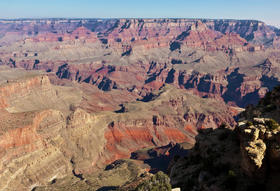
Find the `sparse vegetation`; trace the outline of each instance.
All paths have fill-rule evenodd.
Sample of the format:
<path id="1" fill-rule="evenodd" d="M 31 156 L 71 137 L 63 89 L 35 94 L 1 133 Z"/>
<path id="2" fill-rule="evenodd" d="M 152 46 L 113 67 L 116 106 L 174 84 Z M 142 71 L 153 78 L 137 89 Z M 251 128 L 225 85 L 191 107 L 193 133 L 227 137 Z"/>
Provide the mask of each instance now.
<path id="1" fill-rule="evenodd" d="M 136 187 L 135 191 L 169 191 L 171 190 L 171 186 L 169 182 L 170 181 L 168 176 L 164 174 L 164 173 L 160 171 L 148 180 L 144 181 L 143 183 Z"/>
<path id="2" fill-rule="evenodd" d="M 279 126 L 279 125 L 275 120 L 271 119 L 266 121 L 265 122 L 265 123 L 268 129 L 270 130 L 274 130 L 278 128 Z"/>
<path id="3" fill-rule="evenodd" d="M 228 173 L 229 176 L 236 176 L 236 174 L 233 170 L 229 170 Z"/>
<path id="4" fill-rule="evenodd" d="M 253 125 L 254 124 L 250 121 L 247 121 L 246 126 L 248 127 Z"/>
<path id="5" fill-rule="evenodd" d="M 224 184 L 225 188 L 229 190 L 235 190 L 237 185 L 237 177 L 234 171 L 233 170 L 229 170 L 228 173 L 228 174 L 223 184 Z"/>

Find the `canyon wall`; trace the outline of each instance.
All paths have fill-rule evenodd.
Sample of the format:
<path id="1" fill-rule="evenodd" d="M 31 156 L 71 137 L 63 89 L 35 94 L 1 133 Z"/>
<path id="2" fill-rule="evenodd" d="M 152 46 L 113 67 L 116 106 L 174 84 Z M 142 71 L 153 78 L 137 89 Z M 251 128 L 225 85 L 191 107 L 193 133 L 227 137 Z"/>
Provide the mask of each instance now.
<path id="1" fill-rule="evenodd" d="M 46 74 L 17 69 L 5 69 L 1 73 L 1 80 L 11 70 L 15 77 L 9 76 L 8 80 L 1 81 L 1 98 L 2 102 L 0 113 L 0 139 L 0 165 L 1 189 L 24 190 L 31 190 L 39 186 L 47 185 L 66 176 L 83 177 L 83 174 L 92 172 L 115 160 L 122 158 L 129 158 L 132 152 L 145 147 L 160 146 L 173 142 L 187 142 L 192 145 L 198 129 L 216 127 L 220 124 L 225 123 L 231 125 L 235 124 L 233 117 L 234 111 L 229 107 L 212 99 L 204 99 L 168 85 L 153 93 L 142 100 L 122 105 L 119 110 L 90 113 L 82 109 L 86 105 L 84 100 L 79 99 L 78 87 L 73 86 L 70 90 L 51 84 Z M 77 96 L 69 99 L 69 90 Z M 219 105 L 219 109 L 213 109 L 210 105 Z M 29 105 L 27 101 L 31 99 L 33 104 Z M 86 96 L 86 92 L 82 92 L 82 96 Z"/>
<path id="2" fill-rule="evenodd" d="M 50 73 L 54 73 L 61 79 L 67 79 L 81 83 L 85 82 L 93 85 L 104 91 L 110 91 L 115 89 L 144 96 L 153 90 L 159 89 L 164 84 L 173 84 L 178 87 L 183 88 L 205 97 L 214 97 L 236 106 L 243 107 L 250 103 L 254 104 L 269 90 L 279 83 L 277 72 L 280 60 L 277 42 L 279 37 L 276 29 L 259 21 L 187 19 L 111 19 L 107 20 L 93 19 L 51 19 L 47 20 L 1 20 L 3 41 L 8 42 L 5 38 L 12 33 L 20 38 L 1 47 L 1 64 L 33 70 L 43 70 Z M 270 64 L 266 65 L 266 59 Z"/>

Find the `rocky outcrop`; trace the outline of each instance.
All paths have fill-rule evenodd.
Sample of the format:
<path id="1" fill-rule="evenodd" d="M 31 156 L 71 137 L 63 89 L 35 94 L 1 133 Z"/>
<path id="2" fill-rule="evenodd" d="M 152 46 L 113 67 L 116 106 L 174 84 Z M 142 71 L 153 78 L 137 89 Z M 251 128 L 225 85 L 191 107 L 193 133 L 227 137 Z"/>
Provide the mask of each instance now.
<path id="1" fill-rule="evenodd" d="M 264 190 L 277 190 L 279 184 L 274 182 L 272 187 L 271 177 L 277 176 L 277 170 L 279 166 L 276 161 L 279 161 L 278 138 L 279 125 L 273 125 L 273 130 L 271 129 L 272 119 L 259 118 L 255 118 L 253 122 L 241 121 L 234 131 L 222 128 L 214 130 L 201 130 L 196 138 L 196 143 L 193 149 L 189 150 L 187 157 L 176 158 L 170 165 L 170 172 L 171 182 L 173 186 L 180 187 L 184 190 L 193 190 L 197 188 L 200 190 L 214 189 L 223 190 L 246 190 L 258 187 Z"/>
<path id="2" fill-rule="evenodd" d="M 219 51 L 217 50 L 229 52 L 232 51 L 240 52 L 248 50 L 250 50 L 254 51 L 255 46 L 249 45 L 247 41 L 239 36 L 238 34 L 234 33 L 227 33 L 223 34 L 217 31 L 208 28 L 207 24 L 200 21 L 197 21 L 197 22 L 191 25 L 188 30 L 184 31 L 184 32 L 177 36 L 176 41 L 171 44 L 170 48 L 171 50 L 175 50 L 175 48 L 173 48 L 175 44 L 173 43 L 181 44 L 185 44 L 189 47 L 200 48 L 207 51 Z"/>
<path id="3" fill-rule="evenodd" d="M 215 130 L 208 129 L 206 130 L 201 130 L 196 138 L 196 144 L 188 153 L 187 157 L 175 158 L 170 165 L 169 169 L 172 185 L 180 187 L 186 190 L 206 190 L 210 189 L 221 190 L 249 190 L 253 189 L 270 190 L 278 190 L 280 185 L 276 180 L 279 176 L 279 143 L 279 135 L 280 125 L 274 119 L 279 120 L 279 116 L 276 116 L 273 110 L 269 111 L 264 108 L 273 103 L 279 105 L 278 100 L 279 88 L 277 88 L 266 95 L 256 107 L 248 107 L 246 111 L 242 114 L 238 124 L 233 131 L 225 128 L 222 126 Z M 262 116 L 272 117 L 275 119 L 267 118 Z"/>
<path id="4" fill-rule="evenodd" d="M 113 158 L 117 159 L 119 157 L 129 157 L 130 153 L 140 148 L 155 146 L 165 145 L 171 142 L 184 142 L 193 143 L 194 137 L 197 133 L 197 129 L 199 129 L 211 127 L 216 128 L 218 124 L 227 123 L 232 125 L 235 123 L 232 117 L 230 108 L 213 100 L 204 100 L 196 96 L 189 94 L 186 95 L 183 91 L 175 88 L 171 86 L 167 86 L 156 92 L 146 100 L 133 104 L 129 104 L 123 105 L 121 110 L 116 112 L 121 114 L 108 125 L 108 129 L 105 133 L 105 137 L 107 141 L 106 146 Z M 219 104 L 221 109 L 222 110 L 216 111 L 212 110 L 211 105 Z M 195 101 L 200 104 L 194 105 Z"/>
<path id="5" fill-rule="evenodd" d="M 272 138 L 273 134 L 270 130 L 272 128 L 267 125 L 273 123 L 272 119 L 254 118 L 253 123 L 247 122 L 240 122 L 239 128 L 241 132 L 240 139 L 241 137 L 241 151 L 243 158 L 242 162 L 242 166 L 248 176 L 252 177 L 256 177 L 265 178 L 267 173 L 268 167 L 266 163 L 268 159 L 266 155 L 269 155 L 270 148 L 270 144 L 267 138 Z M 276 128 L 278 127 L 273 127 Z"/>
<path id="6" fill-rule="evenodd" d="M 3 190 L 30 190 L 39 184 L 44 184 L 56 178 L 62 177 L 71 172 L 71 166 L 59 148 L 53 143 L 60 137 L 59 132 L 65 128 L 64 118 L 61 112 L 49 110 L 41 112 L 35 114 L 30 125 L 20 127 L 6 131 L 1 137 L 0 149 L 1 153 L 0 165 L 1 179 L 0 188 Z"/>
<path id="7" fill-rule="evenodd" d="M 55 33 L 39 34 L 32 38 L 29 38 L 25 39 L 25 42 L 54 42 L 73 41 L 77 41 L 93 43 L 98 41 L 96 34 L 91 32 L 90 30 L 84 27 L 79 27 L 70 33 L 59 34 Z"/>
<path id="8" fill-rule="evenodd" d="M 0 104 L 0 109 L 7 108 L 11 105 L 20 97 L 25 97 L 32 93 L 33 90 L 40 91 L 45 94 L 48 94 L 48 96 L 55 96 L 55 92 L 51 88 L 50 82 L 47 76 L 38 76 L 32 77 L 32 76 L 24 80 L 19 81 L 15 81 L 7 80 L 6 83 L 1 84 L 0 95 L 1 99 Z"/>
<path id="9" fill-rule="evenodd" d="M 70 95 L 65 100 L 65 96 L 72 90 L 76 87 L 59 87 L 52 85 L 47 75 L 41 72 L 31 71 L 27 71 L 20 69 L 5 69 L 0 72 L 0 78 L 8 79 L 0 82 L 0 109 L 4 109 L 11 113 L 16 113 L 25 112 L 48 109 L 57 109 L 62 111 L 68 113 L 70 108 L 70 105 L 77 104 L 81 101 L 81 91 L 77 89 L 75 92 Z M 8 77 L 4 76 L 8 75 Z"/>
<path id="10" fill-rule="evenodd" d="M 246 20 L 239 21 L 237 20 L 214 20 L 211 22 L 209 22 L 209 27 L 213 28 L 214 29 L 223 33 L 228 33 L 233 32 L 238 34 L 242 37 L 249 41 L 262 44 L 266 44 L 273 39 L 276 35 L 276 34 L 273 28 L 260 21 Z"/>

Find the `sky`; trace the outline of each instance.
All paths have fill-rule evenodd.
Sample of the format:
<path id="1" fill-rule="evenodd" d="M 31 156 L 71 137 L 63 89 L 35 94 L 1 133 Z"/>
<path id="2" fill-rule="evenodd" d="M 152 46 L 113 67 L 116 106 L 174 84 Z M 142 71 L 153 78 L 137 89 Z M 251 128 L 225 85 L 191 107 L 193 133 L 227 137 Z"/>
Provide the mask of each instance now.
<path id="1" fill-rule="evenodd" d="M 58 17 L 69 18 L 202 18 L 225 19 L 251 19 L 264 21 L 268 24 L 276 26 L 280 28 L 280 0 L 0 0 L 0 18 L 54 18 Z"/>

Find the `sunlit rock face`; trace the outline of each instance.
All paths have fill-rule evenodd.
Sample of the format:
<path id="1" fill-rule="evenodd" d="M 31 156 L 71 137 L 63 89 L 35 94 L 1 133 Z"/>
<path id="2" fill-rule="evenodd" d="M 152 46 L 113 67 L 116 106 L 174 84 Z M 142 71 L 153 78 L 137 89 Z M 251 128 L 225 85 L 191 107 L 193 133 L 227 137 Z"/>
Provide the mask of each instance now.
<path id="1" fill-rule="evenodd" d="M 1 189 L 30 190 L 36 187 L 46 185 L 57 179 L 67 176 L 79 176 L 86 173 L 90 173 L 118 159 L 130 157 L 131 152 L 145 147 L 160 146 L 173 142 L 187 142 L 192 145 L 198 128 L 216 127 L 222 123 L 235 124 L 230 107 L 213 99 L 204 99 L 186 92 L 171 85 L 167 85 L 141 101 L 123 104 L 121 108 L 116 107 L 115 103 L 111 105 L 100 95 L 105 93 L 97 88 L 93 90 L 87 83 L 79 84 L 67 82 L 65 86 L 52 84 L 50 80 L 54 76 L 38 71 L 29 71 L 1 66 L 1 89 L 0 144 L 1 157 L 0 162 Z M 83 99 L 91 97 L 98 99 L 98 105 L 103 103 L 108 105 L 107 111 L 100 113 L 90 99 L 86 101 Z M 219 110 L 212 109 L 210 105 L 219 105 Z M 116 99 L 120 104 L 122 99 Z M 56 82 L 61 81 L 56 78 Z"/>

